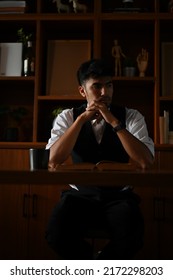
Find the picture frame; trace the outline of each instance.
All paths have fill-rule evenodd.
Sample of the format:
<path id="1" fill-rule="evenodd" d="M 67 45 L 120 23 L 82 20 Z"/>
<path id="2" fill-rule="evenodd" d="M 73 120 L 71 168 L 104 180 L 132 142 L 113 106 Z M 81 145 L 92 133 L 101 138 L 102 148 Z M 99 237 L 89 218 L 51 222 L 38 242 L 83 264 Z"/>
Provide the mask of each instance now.
<path id="1" fill-rule="evenodd" d="M 173 42 L 162 42 L 161 49 L 161 76 L 162 92 L 161 96 L 173 96 L 173 81 L 172 77 L 173 69 Z"/>
<path id="2" fill-rule="evenodd" d="M 22 58 L 23 44 L 20 42 L 15 42 L 17 43 L 11 42 L 3 42 L 5 43 L 0 43 L 0 76 L 8 76 L 6 77 L 15 76 L 22 76 Z"/>
<path id="3" fill-rule="evenodd" d="M 78 95 L 78 86 L 76 74 L 77 70 L 81 63 L 91 58 L 91 40 L 48 40 L 47 66 L 46 89 L 46 95 L 67 96 L 71 95 L 72 96 Z"/>

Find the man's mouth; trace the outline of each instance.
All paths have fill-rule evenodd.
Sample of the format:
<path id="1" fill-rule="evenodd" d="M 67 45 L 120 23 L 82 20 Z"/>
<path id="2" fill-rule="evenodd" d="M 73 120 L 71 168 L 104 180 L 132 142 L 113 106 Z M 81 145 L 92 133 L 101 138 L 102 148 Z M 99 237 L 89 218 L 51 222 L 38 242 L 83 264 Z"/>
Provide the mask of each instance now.
<path id="1" fill-rule="evenodd" d="M 100 103 L 101 102 L 107 105 L 111 105 L 110 104 L 111 101 L 109 97 L 103 97 L 100 99 Z"/>

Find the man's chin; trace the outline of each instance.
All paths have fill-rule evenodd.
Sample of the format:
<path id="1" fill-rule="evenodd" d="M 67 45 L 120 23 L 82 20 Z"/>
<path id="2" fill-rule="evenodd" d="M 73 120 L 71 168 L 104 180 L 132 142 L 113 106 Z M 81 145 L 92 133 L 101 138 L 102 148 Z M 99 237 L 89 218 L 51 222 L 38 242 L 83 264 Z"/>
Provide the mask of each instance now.
<path id="1" fill-rule="evenodd" d="M 105 98 L 107 99 L 102 99 L 101 102 L 103 103 L 108 107 L 110 107 L 111 101 L 112 100 Z"/>
<path id="2" fill-rule="evenodd" d="M 106 102 L 104 103 L 108 109 L 109 107 L 110 109 L 111 102 Z"/>

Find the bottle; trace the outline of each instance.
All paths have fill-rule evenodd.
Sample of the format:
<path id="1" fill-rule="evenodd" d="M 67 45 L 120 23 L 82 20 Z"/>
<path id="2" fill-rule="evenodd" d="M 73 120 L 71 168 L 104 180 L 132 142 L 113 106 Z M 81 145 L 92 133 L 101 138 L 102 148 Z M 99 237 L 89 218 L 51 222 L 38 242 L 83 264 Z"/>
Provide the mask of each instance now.
<path id="1" fill-rule="evenodd" d="M 24 62 L 23 66 L 24 76 L 33 76 L 35 73 L 35 57 L 33 48 L 32 43 L 33 42 L 29 41 L 27 43 L 26 51 L 25 49 L 24 56 Z"/>

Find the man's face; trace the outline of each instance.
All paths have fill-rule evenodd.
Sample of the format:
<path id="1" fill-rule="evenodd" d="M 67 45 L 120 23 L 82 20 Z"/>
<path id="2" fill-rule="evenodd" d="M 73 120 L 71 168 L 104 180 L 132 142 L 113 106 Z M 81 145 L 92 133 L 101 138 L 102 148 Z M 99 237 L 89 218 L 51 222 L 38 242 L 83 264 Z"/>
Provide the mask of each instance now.
<path id="1" fill-rule="evenodd" d="M 103 77 L 95 79 L 91 78 L 86 81 L 85 81 L 84 85 L 80 86 L 79 89 L 80 94 L 84 97 L 85 97 L 89 105 L 90 105 L 92 101 L 99 101 L 104 103 L 109 107 L 112 101 L 113 91 L 113 85 L 111 77 Z"/>

